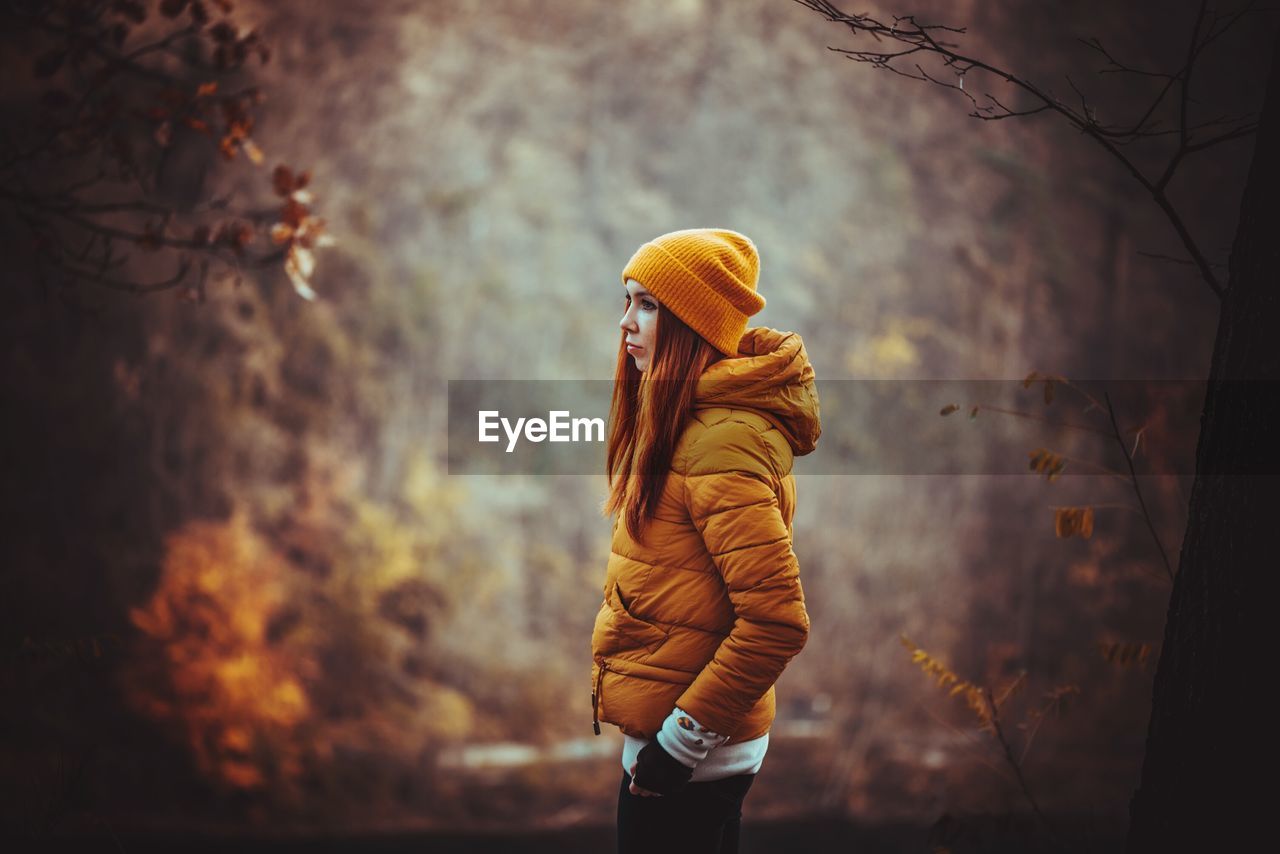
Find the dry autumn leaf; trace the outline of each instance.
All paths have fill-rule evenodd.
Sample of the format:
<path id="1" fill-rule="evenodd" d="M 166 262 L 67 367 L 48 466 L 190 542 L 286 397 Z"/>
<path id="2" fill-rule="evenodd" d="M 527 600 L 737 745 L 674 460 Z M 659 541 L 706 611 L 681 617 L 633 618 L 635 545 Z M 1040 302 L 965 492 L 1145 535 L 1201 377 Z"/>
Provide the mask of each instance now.
<path id="1" fill-rule="evenodd" d="M 285 269 L 295 290 L 299 295 L 308 300 L 314 300 L 317 296 L 315 292 L 310 286 L 308 281 L 314 269 L 314 257 L 311 251 L 294 243 L 290 248 L 286 258 Z"/>
<path id="2" fill-rule="evenodd" d="M 252 139 L 247 138 L 242 141 L 241 145 L 249 159 L 256 165 L 260 165 L 266 157 Z"/>
<path id="3" fill-rule="evenodd" d="M 1061 507 L 1055 509 L 1055 535 L 1060 538 L 1066 538 L 1077 535 L 1084 539 L 1090 539 L 1093 529 L 1094 509 L 1090 506 L 1082 507 Z"/>
<path id="4" fill-rule="evenodd" d="M 1049 481 L 1054 480 L 1065 468 L 1065 462 L 1060 455 L 1051 452 L 1044 448 L 1038 448 L 1029 453 L 1029 469 L 1045 475 Z"/>

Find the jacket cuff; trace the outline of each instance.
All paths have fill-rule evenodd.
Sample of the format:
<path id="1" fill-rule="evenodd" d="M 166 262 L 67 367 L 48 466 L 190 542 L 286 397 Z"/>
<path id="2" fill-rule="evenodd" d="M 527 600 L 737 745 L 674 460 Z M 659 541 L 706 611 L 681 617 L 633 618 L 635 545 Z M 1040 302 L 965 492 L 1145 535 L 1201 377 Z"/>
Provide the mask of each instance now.
<path id="1" fill-rule="evenodd" d="M 702 725 L 677 705 L 664 721 L 655 738 L 670 756 L 690 768 L 694 768 L 709 754 L 710 750 L 728 741 L 728 736 L 717 733 Z"/>

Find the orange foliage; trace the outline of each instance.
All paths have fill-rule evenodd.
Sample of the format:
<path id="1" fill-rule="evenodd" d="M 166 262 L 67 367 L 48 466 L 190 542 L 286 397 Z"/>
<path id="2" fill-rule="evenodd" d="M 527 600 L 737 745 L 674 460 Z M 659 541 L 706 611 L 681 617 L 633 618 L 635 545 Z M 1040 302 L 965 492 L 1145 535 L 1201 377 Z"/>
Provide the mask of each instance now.
<path id="1" fill-rule="evenodd" d="M 1049 481 L 1053 481 L 1065 468 L 1065 462 L 1060 455 L 1041 447 L 1029 452 L 1029 469 L 1046 475 Z"/>
<path id="2" fill-rule="evenodd" d="M 1093 531 L 1094 509 L 1090 505 L 1081 507 L 1063 507 L 1055 508 L 1054 514 L 1055 522 L 1055 535 L 1060 538 L 1068 538 L 1074 535 L 1078 535 L 1083 539 L 1089 539 Z"/>
<path id="3" fill-rule="evenodd" d="M 960 696 L 977 717 L 983 729 L 992 729 L 991 710 L 981 687 L 971 682 L 962 679 L 943 663 L 916 645 L 903 634 L 899 641 L 910 651 L 912 660 L 927 674 L 934 677 L 940 687 L 947 689 L 950 696 Z"/>
<path id="4" fill-rule="evenodd" d="M 192 522 L 171 537 L 158 588 L 147 605 L 130 611 L 131 622 L 160 645 L 169 662 L 169 690 L 148 684 L 134 684 L 128 698 L 144 713 L 182 726 L 198 765 L 207 774 L 239 788 L 255 788 L 268 783 L 253 755 L 261 740 L 277 740 L 309 713 L 308 697 L 298 675 L 313 666 L 310 662 L 292 660 L 268 641 L 268 627 L 273 614 L 286 600 L 282 561 L 253 533 L 245 513 L 237 513 L 228 523 Z M 288 777 L 300 771 L 295 759 L 286 756 L 282 769 Z"/>

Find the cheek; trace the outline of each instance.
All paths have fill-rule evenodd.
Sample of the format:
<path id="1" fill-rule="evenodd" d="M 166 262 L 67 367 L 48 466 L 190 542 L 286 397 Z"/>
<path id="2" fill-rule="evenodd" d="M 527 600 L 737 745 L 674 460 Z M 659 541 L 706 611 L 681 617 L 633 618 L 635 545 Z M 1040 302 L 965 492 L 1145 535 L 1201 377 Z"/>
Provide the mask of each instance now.
<path id="1" fill-rule="evenodd" d="M 657 322 L 656 317 L 653 313 L 649 313 L 642 318 L 641 323 L 641 329 L 646 338 L 652 339 L 655 335 Z"/>

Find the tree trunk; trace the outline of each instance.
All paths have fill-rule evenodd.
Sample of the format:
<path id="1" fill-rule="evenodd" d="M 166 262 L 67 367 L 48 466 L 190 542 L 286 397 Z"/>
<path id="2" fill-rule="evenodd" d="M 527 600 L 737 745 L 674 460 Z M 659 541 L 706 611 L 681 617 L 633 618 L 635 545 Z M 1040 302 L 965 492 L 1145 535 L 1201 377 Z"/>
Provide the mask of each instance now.
<path id="1" fill-rule="evenodd" d="M 1278 567 L 1276 550 L 1275 489 L 1280 485 L 1273 447 L 1280 437 L 1274 402 L 1280 371 L 1280 37 L 1279 33 L 1231 258 L 1228 287 L 1223 300 L 1201 423 L 1188 523 L 1168 610 L 1162 651 L 1154 683 L 1153 704 L 1140 783 L 1130 803 L 1129 852 L 1246 851 L 1270 837 L 1273 715 L 1263 699 L 1274 676 L 1264 626 L 1275 618 L 1271 579 Z"/>

